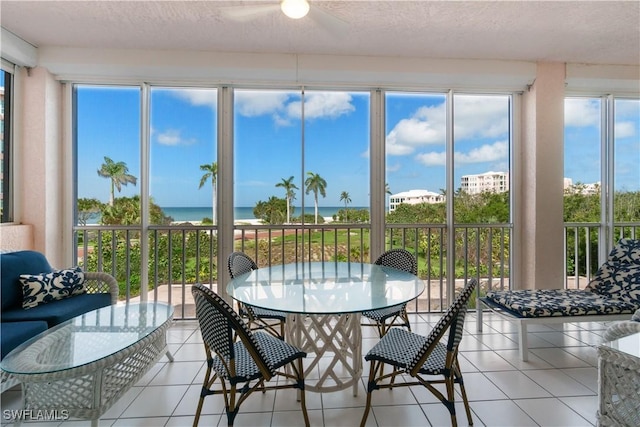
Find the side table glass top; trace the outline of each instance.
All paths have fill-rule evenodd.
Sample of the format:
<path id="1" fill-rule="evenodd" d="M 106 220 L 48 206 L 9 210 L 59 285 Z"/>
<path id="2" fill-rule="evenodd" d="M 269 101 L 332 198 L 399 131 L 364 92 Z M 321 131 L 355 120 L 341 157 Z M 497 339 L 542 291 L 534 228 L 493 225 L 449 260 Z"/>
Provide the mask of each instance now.
<path id="1" fill-rule="evenodd" d="M 278 265 L 258 269 L 238 276 L 228 284 L 227 291 L 231 297 L 241 302 L 257 307 L 293 313 L 316 314 L 329 314 L 352 313 L 387 307 L 407 302 L 419 296 L 425 289 L 424 282 L 413 274 L 392 268 L 365 263 L 341 262 L 310 262 Z"/>
<path id="2" fill-rule="evenodd" d="M 2 370 L 14 374 L 40 374 L 57 372 L 75 368 L 92 363 L 112 355 L 140 341 L 157 330 L 173 317 L 173 306 L 159 302 L 141 302 L 110 306 L 89 312 L 69 320 L 48 330 L 17 347 L 4 358 L 0 364 Z"/>
<path id="3" fill-rule="evenodd" d="M 635 333 L 617 339 L 604 344 L 610 347 L 618 350 L 627 354 L 640 358 L 640 333 Z"/>

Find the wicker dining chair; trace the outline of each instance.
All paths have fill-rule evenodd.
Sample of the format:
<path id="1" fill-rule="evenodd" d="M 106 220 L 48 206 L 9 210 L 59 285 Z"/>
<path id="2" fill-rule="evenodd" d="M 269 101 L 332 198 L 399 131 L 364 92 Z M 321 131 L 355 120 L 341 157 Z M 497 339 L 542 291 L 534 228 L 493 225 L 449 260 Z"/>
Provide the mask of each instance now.
<path id="1" fill-rule="evenodd" d="M 370 362 L 370 372 L 368 381 L 366 406 L 360 426 L 364 427 L 371 407 L 372 394 L 374 390 L 406 386 L 424 386 L 446 406 L 450 414 L 452 426 L 457 426 L 454 398 L 454 384 L 459 385 L 469 425 L 473 424 L 471 413 L 458 360 L 458 347 L 462 338 L 464 321 L 467 310 L 467 304 L 477 284 L 477 279 L 471 279 L 431 331 L 427 337 L 399 328 L 391 328 L 367 354 L 364 359 Z M 434 384 L 445 384 L 446 396 L 434 386 Z M 390 365 L 394 370 L 388 374 L 383 373 L 384 365 Z M 393 381 L 399 375 L 407 375 L 407 381 Z"/>
<path id="2" fill-rule="evenodd" d="M 279 311 L 250 306 L 238 302 L 240 314 L 248 319 L 249 327 L 253 330 L 257 330 L 262 329 L 281 339 L 284 339 L 284 328 L 288 313 Z M 228 271 L 232 279 L 242 274 L 249 272 L 258 268 L 255 262 L 249 256 L 242 252 L 232 252 L 228 258 Z"/>
<path id="3" fill-rule="evenodd" d="M 363 326 L 377 326 L 380 338 L 393 326 L 401 326 L 406 327 L 410 332 L 411 328 L 410 323 L 406 309 L 408 303 L 404 303 L 380 309 L 366 311 L 361 314 L 375 323 L 363 323 Z M 380 255 L 373 264 L 389 267 L 408 272 L 417 276 L 417 261 L 413 254 L 406 250 L 397 248 L 389 250 Z"/>
<path id="4" fill-rule="evenodd" d="M 305 352 L 263 331 L 253 332 L 238 314 L 217 294 L 201 284 L 196 284 L 191 287 L 196 307 L 196 315 L 203 339 L 207 361 L 207 368 L 193 425 L 198 425 L 205 397 L 214 394 L 223 394 L 228 426 L 232 426 L 241 405 L 253 392 L 290 388 L 299 389 L 298 398 L 300 402 L 305 425 L 310 426 L 305 399 L 304 374 L 302 359 L 306 357 Z M 269 386 L 268 381 L 279 376 L 284 378 Z M 212 388 L 217 380 L 220 384 L 220 388 Z"/>

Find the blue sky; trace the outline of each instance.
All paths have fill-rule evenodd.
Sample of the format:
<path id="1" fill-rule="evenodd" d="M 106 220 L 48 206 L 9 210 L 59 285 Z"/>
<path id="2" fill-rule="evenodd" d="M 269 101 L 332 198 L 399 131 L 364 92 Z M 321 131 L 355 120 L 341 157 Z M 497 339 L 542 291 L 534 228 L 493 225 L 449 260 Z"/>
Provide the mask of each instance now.
<path id="1" fill-rule="evenodd" d="M 293 175 L 297 187 L 295 205 L 313 206 L 312 195 L 304 196 L 302 170 L 302 148 L 301 93 L 296 91 L 236 90 L 234 124 L 236 165 L 234 182 L 236 206 L 254 206 L 256 202 L 273 196 L 284 197 L 284 190 L 275 185 Z M 151 92 L 151 116 L 150 189 L 153 199 L 161 206 L 210 206 L 212 198 L 211 185 L 198 189 L 202 173 L 200 165 L 216 161 L 216 90 L 153 88 Z M 369 185 L 369 92 L 339 92 L 307 91 L 305 95 L 304 148 L 304 169 L 318 174 L 327 181 L 326 198 L 320 198 L 319 206 L 341 206 L 340 196 L 343 191 L 349 192 L 352 206 L 367 206 Z M 387 182 L 393 194 L 418 188 L 438 192 L 445 187 L 445 96 L 441 94 L 386 93 Z M 116 89 L 81 87 L 78 91 L 78 197 L 93 197 L 106 202 L 109 196 L 109 181 L 96 174 L 106 156 L 127 164 L 132 175 L 140 178 L 140 92 L 138 88 Z M 496 171 L 509 171 L 509 101 L 507 96 L 488 96 L 456 95 L 454 100 L 455 152 L 454 181 L 457 189 L 462 175 Z M 575 182 L 590 183 L 599 181 L 600 103 L 590 99 L 568 99 L 565 106 L 565 175 Z M 616 188 L 631 191 L 640 190 L 640 101 L 616 101 Z M 127 196 L 139 193 L 139 186 L 126 186 L 118 195 Z"/>

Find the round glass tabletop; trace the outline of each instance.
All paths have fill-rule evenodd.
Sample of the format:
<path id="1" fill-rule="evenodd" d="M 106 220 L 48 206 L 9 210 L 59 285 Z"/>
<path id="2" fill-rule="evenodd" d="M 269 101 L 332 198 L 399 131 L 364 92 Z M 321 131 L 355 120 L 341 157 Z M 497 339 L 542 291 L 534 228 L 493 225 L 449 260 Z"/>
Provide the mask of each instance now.
<path id="1" fill-rule="evenodd" d="M 425 289 L 425 283 L 416 276 L 407 272 L 388 267 L 365 263 L 329 262 L 310 262 L 278 265 L 262 268 L 237 276 L 227 285 L 227 291 L 232 298 L 243 303 L 262 308 L 293 313 L 312 314 L 336 314 L 360 312 L 393 306 L 407 302 L 419 296 Z"/>

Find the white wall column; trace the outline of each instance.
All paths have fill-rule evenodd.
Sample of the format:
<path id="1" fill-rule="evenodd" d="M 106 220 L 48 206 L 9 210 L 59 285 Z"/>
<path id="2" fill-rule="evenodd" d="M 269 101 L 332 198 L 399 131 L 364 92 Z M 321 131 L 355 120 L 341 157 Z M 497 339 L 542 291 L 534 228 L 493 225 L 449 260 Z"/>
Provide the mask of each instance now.
<path id="1" fill-rule="evenodd" d="M 563 287 L 564 268 L 563 185 L 564 163 L 564 117 L 565 63 L 538 63 L 535 81 L 524 95 L 523 104 L 523 122 L 521 154 L 522 177 L 516 211 L 520 240 L 516 243 L 522 253 L 519 277 L 515 277 L 514 289 L 550 289 Z"/>
<path id="2" fill-rule="evenodd" d="M 62 86 L 47 69 L 40 67 L 23 70 L 22 138 L 18 143 L 22 144 L 21 157 L 16 164 L 16 173 L 21 175 L 22 188 L 14 189 L 22 193 L 20 211 L 21 217 L 15 219 L 22 223 L 33 225 L 34 249 L 44 253 L 52 266 L 60 268 L 66 264 L 67 258 L 63 249 L 63 193 L 62 189 L 63 159 L 61 107 L 62 103 Z"/>

